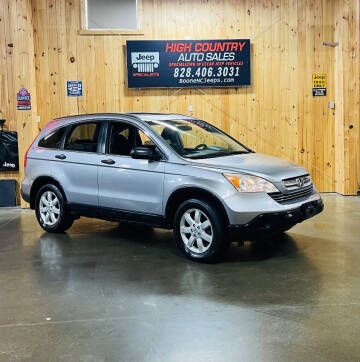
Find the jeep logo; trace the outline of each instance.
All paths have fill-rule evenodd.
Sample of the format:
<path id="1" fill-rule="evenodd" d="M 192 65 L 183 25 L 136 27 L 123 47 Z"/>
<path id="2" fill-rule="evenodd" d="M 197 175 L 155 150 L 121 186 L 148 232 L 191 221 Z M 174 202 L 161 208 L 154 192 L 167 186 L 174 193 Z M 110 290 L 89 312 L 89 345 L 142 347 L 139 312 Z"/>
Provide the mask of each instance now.
<path id="1" fill-rule="evenodd" d="M 159 64 L 159 52 L 132 52 L 131 55 L 131 61 L 133 68 L 134 68 L 139 72 L 145 73 L 148 72 L 153 72 L 154 68 L 158 68 Z"/>
<path id="2" fill-rule="evenodd" d="M 137 57 L 135 59 L 139 61 L 143 61 L 143 60 L 151 62 L 154 61 L 155 57 L 154 55 L 146 55 L 139 53 Z"/>
<path id="3" fill-rule="evenodd" d="M 4 167 L 11 168 L 15 168 L 16 167 L 15 164 L 11 163 L 9 163 L 5 161 L 3 165 L 1 166 Z"/>

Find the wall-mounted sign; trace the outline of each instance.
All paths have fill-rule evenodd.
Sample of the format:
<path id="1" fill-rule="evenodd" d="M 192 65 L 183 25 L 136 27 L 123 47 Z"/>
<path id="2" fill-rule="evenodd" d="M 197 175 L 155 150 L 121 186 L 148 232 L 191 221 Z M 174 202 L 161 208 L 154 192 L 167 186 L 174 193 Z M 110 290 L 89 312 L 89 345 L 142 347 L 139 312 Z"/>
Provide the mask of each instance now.
<path id="1" fill-rule="evenodd" d="M 17 94 L 17 109 L 20 110 L 30 110 L 31 108 L 31 96 L 27 89 L 23 88 L 21 88 Z"/>
<path id="2" fill-rule="evenodd" d="M 313 96 L 326 96 L 326 74 L 312 74 L 312 90 Z"/>
<path id="3" fill-rule="evenodd" d="M 67 81 L 67 96 L 72 97 L 78 97 L 83 95 L 83 88 L 82 81 Z"/>
<path id="4" fill-rule="evenodd" d="M 157 88 L 214 87 L 233 87 L 250 85 L 250 39 L 228 39 L 224 40 L 195 40 L 141 41 L 126 41 L 127 57 L 128 88 Z"/>
<path id="5" fill-rule="evenodd" d="M 4 131 L 0 130 L 0 171 L 15 171 L 19 169 L 18 154 L 18 139 L 17 132 L 11 131 Z"/>

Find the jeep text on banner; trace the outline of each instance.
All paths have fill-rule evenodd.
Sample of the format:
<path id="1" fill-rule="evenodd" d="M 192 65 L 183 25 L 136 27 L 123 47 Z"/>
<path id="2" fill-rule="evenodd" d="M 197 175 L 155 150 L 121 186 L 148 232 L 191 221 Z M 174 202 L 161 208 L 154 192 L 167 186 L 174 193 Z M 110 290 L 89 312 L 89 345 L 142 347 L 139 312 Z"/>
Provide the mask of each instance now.
<path id="1" fill-rule="evenodd" d="M 250 39 L 225 39 L 220 40 L 178 40 L 156 41 L 126 41 L 127 57 L 128 88 L 152 88 L 217 87 L 234 87 L 250 85 Z"/>

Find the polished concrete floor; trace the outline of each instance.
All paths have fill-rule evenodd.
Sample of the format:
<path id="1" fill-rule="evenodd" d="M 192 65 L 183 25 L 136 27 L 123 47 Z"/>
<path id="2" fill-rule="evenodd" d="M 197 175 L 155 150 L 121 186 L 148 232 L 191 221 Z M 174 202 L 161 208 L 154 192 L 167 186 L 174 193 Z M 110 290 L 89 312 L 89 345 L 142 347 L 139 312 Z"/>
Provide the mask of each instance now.
<path id="1" fill-rule="evenodd" d="M 87 219 L 78 220 L 66 235 L 53 235 L 44 233 L 37 223 L 33 211 L 17 209 L 0 209 L 0 361 L 248 361 L 360 361 L 360 197 L 347 197 L 325 194 L 325 212 L 299 225 L 283 236 L 264 243 L 246 243 L 242 249 L 234 245 L 225 261 L 216 265 L 197 264 L 184 258 L 176 249 L 171 232 L 139 226 L 128 226 Z"/>

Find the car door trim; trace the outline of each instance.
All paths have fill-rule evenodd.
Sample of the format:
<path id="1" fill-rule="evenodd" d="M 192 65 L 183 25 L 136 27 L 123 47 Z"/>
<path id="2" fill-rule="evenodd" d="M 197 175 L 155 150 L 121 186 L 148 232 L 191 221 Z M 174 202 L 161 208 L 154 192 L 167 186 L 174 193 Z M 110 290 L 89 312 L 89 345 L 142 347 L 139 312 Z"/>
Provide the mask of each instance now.
<path id="1" fill-rule="evenodd" d="M 163 228 L 170 229 L 170 225 L 164 215 L 152 214 L 120 209 L 105 207 L 96 206 L 92 205 L 76 203 L 65 203 L 68 211 L 78 216 L 81 216 L 93 218 L 97 218 L 108 221 L 119 222 L 131 222 L 145 224 L 155 227 L 159 227 Z"/>

